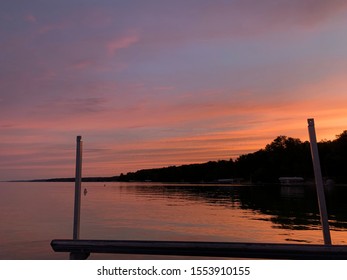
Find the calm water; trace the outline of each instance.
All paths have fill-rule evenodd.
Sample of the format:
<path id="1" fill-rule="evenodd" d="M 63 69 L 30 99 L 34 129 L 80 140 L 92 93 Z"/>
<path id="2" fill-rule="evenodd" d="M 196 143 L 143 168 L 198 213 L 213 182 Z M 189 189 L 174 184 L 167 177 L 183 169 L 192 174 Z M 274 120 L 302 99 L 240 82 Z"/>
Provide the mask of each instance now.
<path id="1" fill-rule="evenodd" d="M 278 187 L 203 185 L 184 185 L 144 183 L 84 183 L 82 188 L 87 188 L 87 194 L 82 196 L 81 223 L 81 239 L 117 239 L 218 241 L 270 242 L 291 243 L 323 243 L 315 192 L 312 187 Z M 0 183 L 0 259 L 68 259 L 68 253 L 54 253 L 50 246 L 51 239 L 72 238 L 74 183 Z M 334 187 L 326 191 L 332 238 L 334 244 L 347 244 L 347 187 Z M 104 255 L 92 254 L 90 259 L 103 258 L 158 258 L 160 257 L 119 255 Z"/>

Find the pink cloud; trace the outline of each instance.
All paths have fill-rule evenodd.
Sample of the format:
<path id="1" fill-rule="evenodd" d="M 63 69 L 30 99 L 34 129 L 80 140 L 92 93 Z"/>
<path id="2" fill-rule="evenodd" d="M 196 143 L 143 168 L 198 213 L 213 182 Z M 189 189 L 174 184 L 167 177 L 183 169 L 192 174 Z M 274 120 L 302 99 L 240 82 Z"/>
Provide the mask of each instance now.
<path id="1" fill-rule="evenodd" d="M 114 55 L 118 50 L 127 48 L 136 43 L 139 41 L 139 37 L 136 35 L 128 35 L 123 37 L 114 39 L 107 43 L 106 47 L 108 52 L 110 55 Z"/>
<path id="2" fill-rule="evenodd" d="M 29 15 L 26 15 L 24 19 L 25 19 L 25 21 L 33 23 L 36 23 L 37 22 L 37 18 L 33 15 L 31 14 L 27 14 Z"/>
<path id="3" fill-rule="evenodd" d="M 93 61 L 89 60 L 79 60 L 72 63 L 71 67 L 76 70 L 82 70 L 90 68 L 92 65 L 93 67 Z"/>
<path id="4" fill-rule="evenodd" d="M 47 24 L 40 27 L 38 31 L 39 34 L 44 34 L 48 33 L 52 31 L 59 30 L 63 30 L 69 25 L 65 22 L 60 22 L 62 23 L 51 24 Z"/>
<path id="5" fill-rule="evenodd" d="M 160 91 L 171 91 L 175 89 L 175 87 L 173 86 L 157 86 L 153 88 L 153 90 Z"/>

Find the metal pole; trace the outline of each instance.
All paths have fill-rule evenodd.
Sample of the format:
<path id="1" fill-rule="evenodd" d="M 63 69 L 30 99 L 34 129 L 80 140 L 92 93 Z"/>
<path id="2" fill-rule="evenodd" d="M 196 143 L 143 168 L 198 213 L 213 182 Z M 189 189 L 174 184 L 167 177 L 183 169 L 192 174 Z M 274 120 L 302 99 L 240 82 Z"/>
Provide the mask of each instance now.
<path id="1" fill-rule="evenodd" d="M 82 145 L 81 136 L 77 136 L 76 157 L 76 165 L 75 186 L 75 192 L 74 209 L 74 213 L 73 234 L 73 239 L 75 240 L 79 239 L 80 225 L 80 215 L 81 193 L 81 181 L 82 159 Z"/>
<path id="2" fill-rule="evenodd" d="M 331 245 L 331 238 L 329 228 L 328 216 L 327 211 L 325 198 L 323 182 L 322 177 L 319 156 L 315 130 L 314 123 L 314 119 L 308 119 L 308 129 L 309 133 L 310 141 L 311 152 L 314 170 L 316 186 L 321 221 L 323 233 L 324 241 L 324 245 Z"/>

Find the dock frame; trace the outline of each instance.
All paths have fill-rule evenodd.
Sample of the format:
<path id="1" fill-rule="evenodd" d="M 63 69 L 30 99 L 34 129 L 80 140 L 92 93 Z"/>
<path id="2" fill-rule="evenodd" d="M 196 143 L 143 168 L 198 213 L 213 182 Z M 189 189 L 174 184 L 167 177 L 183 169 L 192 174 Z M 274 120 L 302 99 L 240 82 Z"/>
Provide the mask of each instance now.
<path id="1" fill-rule="evenodd" d="M 233 258 L 277 259 L 282 259 L 303 260 L 307 259 L 312 260 L 347 260 L 347 246 L 341 245 L 295 244 L 267 243 L 251 243 L 229 242 L 196 242 L 174 241 L 150 241 L 128 240 L 81 240 L 57 239 L 52 241 L 51 245 L 54 251 L 59 252 L 70 252 L 70 259 L 85 259 L 89 257 L 90 253 L 132 254 L 151 255 L 168 255 L 206 257 Z"/>

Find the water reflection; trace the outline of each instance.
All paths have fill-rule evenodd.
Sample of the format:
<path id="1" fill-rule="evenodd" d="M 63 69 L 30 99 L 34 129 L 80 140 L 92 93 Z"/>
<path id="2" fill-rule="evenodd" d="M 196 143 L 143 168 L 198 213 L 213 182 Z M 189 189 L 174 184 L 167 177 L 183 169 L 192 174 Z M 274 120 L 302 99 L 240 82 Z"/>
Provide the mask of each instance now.
<path id="1" fill-rule="evenodd" d="M 81 239 L 154 240 L 256 242 L 296 243 L 301 242 L 323 244 L 320 228 L 319 214 L 315 190 L 313 187 L 282 188 L 278 186 L 244 186 L 136 183 L 116 183 L 87 183 L 82 186 L 87 189 L 86 196 L 82 194 L 81 225 Z M 0 183 L 0 218 L 2 225 L 0 232 L 0 259 L 50 259 L 63 258 L 67 256 L 54 253 L 49 246 L 50 240 L 58 238 L 71 238 L 72 232 L 74 194 L 74 183 Z M 333 244 L 346 244 L 347 234 L 347 188 L 337 186 L 327 190 L 327 200 Z"/>
<path id="2" fill-rule="evenodd" d="M 169 200 L 175 198 L 194 201 L 202 201 L 206 204 L 212 204 L 216 206 L 251 210 L 255 212 L 254 219 L 267 220 L 273 222 L 273 228 L 278 228 L 296 230 L 313 230 L 320 229 L 320 222 L 319 211 L 316 194 L 314 186 L 236 186 L 214 185 L 189 185 L 143 184 L 136 184 L 124 186 L 128 191 L 134 189 L 141 196 L 145 196 L 155 199 L 156 196 L 165 197 Z M 335 231 L 347 229 L 347 188 L 336 186 L 326 191 L 326 198 L 329 215 L 330 228 Z"/>

